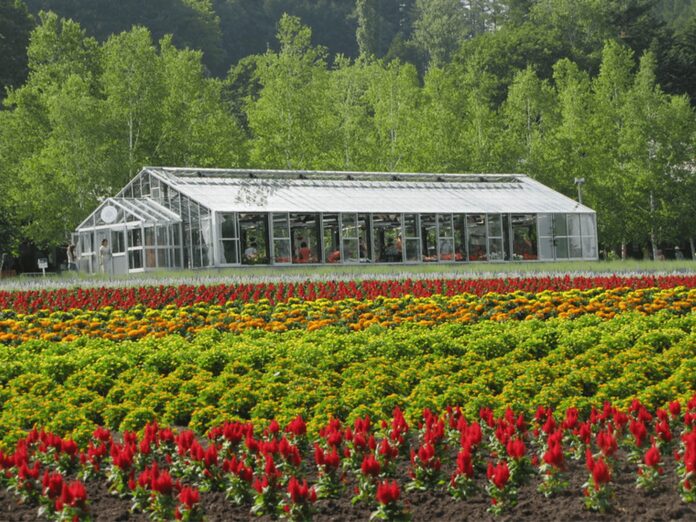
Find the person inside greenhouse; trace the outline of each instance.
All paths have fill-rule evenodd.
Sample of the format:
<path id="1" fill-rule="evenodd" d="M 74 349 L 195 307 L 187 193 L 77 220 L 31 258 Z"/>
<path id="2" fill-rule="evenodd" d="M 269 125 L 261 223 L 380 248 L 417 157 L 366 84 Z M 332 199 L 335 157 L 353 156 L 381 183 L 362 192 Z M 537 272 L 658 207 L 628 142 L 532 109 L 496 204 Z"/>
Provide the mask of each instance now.
<path id="1" fill-rule="evenodd" d="M 389 240 L 384 251 L 384 261 L 389 262 L 396 262 L 401 260 L 401 252 L 397 248 L 392 240 Z"/>
<path id="2" fill-rule="evenodd" d="M 312 252 L 305 241 L 303 241 L 300 246 L 298 253 L 298 263 L 308 263 L 312 261 Z"/>
<path id="3" fill-rule="evenodd" d="M 245 257 L 250 261 L 254 261 L 256 260 L 258 256 L 258 252 L 256 242 L 252 241 L 249 247 L 246 248 L 244 252 Z"/>
<path id="4" fill-rule="evenodd" d="M 111 250 L 108 243 L 108 239 L 103 239 L 100 246 L 99 251 L 100 268 L 100 272 L 104 274 L 111 274 Z"/>

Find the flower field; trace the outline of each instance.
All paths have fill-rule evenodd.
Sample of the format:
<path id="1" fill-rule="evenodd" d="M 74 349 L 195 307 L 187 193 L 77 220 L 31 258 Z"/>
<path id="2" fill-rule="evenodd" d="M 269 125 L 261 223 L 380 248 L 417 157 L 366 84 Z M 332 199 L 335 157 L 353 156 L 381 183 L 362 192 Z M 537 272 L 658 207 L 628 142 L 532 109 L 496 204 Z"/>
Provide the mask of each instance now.
<path id="1" fill-rule="evenodd" d="M 340 512 L 349 520 L 421 520 L 433 517 L 456 520 L 468 517 L 559 518 L 593 512 L 633 519 L 694 518 L 696 470 L 696 278 L 692 276 L 540 278 L 486 280 L 454 279 L 124 288 L 0 293 L 0 506 L 0 520 L 25 520 L 40 512 L 45 519 L 240 520 L 254 517 L 327 520 Z M 647 504 L 635 500 L 649 494 Z"/>
<path id="2" fill-rule="evenodd" d="M 97 310 L 107 307 L 124 310 L 128 310 L 137 305 L 155 309 L 171 305 L 180 307 L 203 303 L 223 305 L 228 302 L 255 302 L 265 298 L 270 304 L 286 302 L 292 298 L 309 301 L 324 299 L 335 301 L 352 298 L 360 300 L 409 295 L 416 297 L 429 297 L 435 295 L 453 296 L 466 293 L 480 296 L 490 293 L 504 294 L 519 291 L 530 293 L 549 291 L 627 288 L 633 289 L 652 288 L 666 289 L 675 287 L 696 288 L 696 275 L 630 276 L 601 276 L 501 278 L 372 280 L 358 281 L 309 281 L 302 283 L 221 284 L 200 286 L 192 285 L 168 285 L 112 288 L 108 287 L 21 291 L 0 291 L 0 309 L 11 309 L 17 313 L 31 313 L 41 310 L 53 311 L 74 309 Z"/>
<path id="3" fill-rule="evenodd" d="M 80 337 L 96 337 L 119 341 L 149 336 L 160 337 L 170 334 L 189 336 L 205 330 L 213 329 L 225 332 L 240 332 L 259 329 L 274 332 L 293 330 L 312 331 L 334 325 L 352 331 L 363 330 L 372 326 L 394 327 L 409 323 L 431 326 L 449 323 L 469 323 L 484 320 L 502 321 L 559 318 L 570 319 L 589 314 L 611 319 L 618 313 L 633 311 L 643 314 L 652 314 L 665 309 L 672 314 L 690 314 L 696 306 L 696 290 L 679 287 L 664 289 L 633 289 L 621 287 L 612 289 L 597 288 L 586 290 L 544 291 L 536 294 L 519 291 L 506 294 L 488 293 L 480 297 L 475 294 L 440 295 L 418 298 L 408 295 L 400 297 L 378 297 L 368 300 L 350 298 L 337 301 L 322 299 L 303 301 L 295 297 L 274 305 L 265 299 L 251 302 L 229 301 L 221 306 L 204 302 L 182 307 L 171 304 L 157 310 L 136 305 L 126 311 L 110 307 L 94 310 L 40 311 L 29 314 L 18 313 L 13 310 L 0 310 L 0 343 L 19 344 L 34 339 L 53 341 L 72 341 Z"/>

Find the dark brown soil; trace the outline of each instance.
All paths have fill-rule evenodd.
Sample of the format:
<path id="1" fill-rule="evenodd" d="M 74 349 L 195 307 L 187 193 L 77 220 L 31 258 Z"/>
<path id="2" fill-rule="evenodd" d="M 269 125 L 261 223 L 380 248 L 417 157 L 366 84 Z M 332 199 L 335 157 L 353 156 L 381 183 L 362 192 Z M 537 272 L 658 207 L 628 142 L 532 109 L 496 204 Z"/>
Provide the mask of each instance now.
<path id="1" fill-rule="evenodd" d="M 648 494 L 635 487 L 635 468 L 627 464 L 620 464 L 614 475 L 612 485 L 615 494 L 613 511 L 605 514 L 589 512 L 584 508 L 581 486 L 588 476 L 582 463 L 572 462 L 569 469 L 570 488 L 566 493 L 547 499 L 535 491 L 539 479 L 534 478 L 520 489 L 518 505 L 497 518 L 487 512 L 490 502 L 484 493 L 479 493 L 465 501 L 455 501 L 444 490 L 406 493 L 402 499 L 411 513 L 414 521 L 440 520 L 445 521 L 541 521 L 552 520 L 575 521 L 616 520 L 649 521 L 696 520 L 696 505 L 683 504 L 678 494 L 676 473 L 672 461 L 666 466 L 663 487 L 659 492 Z M 109 494 L 103 482 L 93 481 L 88 483 L 92 514 L 95 521 L 146 521 L 146 515 L 129 513 L 129 500 L 119 499 Z M 350 501 L 350 492 L 346 491 L 341 499 L 318 501 L 315 521 L 368 521 L 372 509 L 363 505 L 353 506 Z M 249 514 L 249 506 L 236 507 L 225 501 L 223 493 L 207 493 L 200 496 L 209 522 L 262 520 L 267 521 L 268 517 L 254 517 Z M 13 494 L 5 490 L 0 490 L 0 522 L 33 521 L 38 520 L 37 507 L 22 505 Z M 483 487 L 483 475 L 479 483 Z"/>

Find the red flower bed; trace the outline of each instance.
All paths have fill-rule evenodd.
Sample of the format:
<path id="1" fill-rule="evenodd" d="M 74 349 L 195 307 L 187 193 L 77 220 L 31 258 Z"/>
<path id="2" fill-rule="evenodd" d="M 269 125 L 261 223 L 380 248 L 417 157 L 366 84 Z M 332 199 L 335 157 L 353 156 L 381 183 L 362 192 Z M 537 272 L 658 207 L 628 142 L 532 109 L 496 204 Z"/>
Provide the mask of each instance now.
<path id="1" fill-rule="evenodd" d="M 267 299 L 272 304 L 287 301 L 292 298 L 311 301 L 318 299 L 340 300 L 351 298 L 362 300 L 375 298 L 379 296 L 398 297 L 408 294 L 418 297 L 428 297 L 432 295 L 455 295 L 465 293 L 480 295 L 492 292 L 501 294 L 519 291 L 535 293 L 547 290 L 558 291 L 576 289 L 629 287 L 634 288 L 671 288 L 677 286 L 696 288 L 696 276 L 653 276 L 647 275 L 627 277 L 613 275 L 609 276 L 547 277 L 469 279 L 420 279 L 355 281 L 339 282 L 334 281 L 291 283 L 274 283 L 195 286 L 191 285 L 107 288 L 109 287 L 26 291 L 0 291 L 0 309 L 11 309 L 23 313 L 32 313 L 40 309 L 65 310 L 76 308 L 87 310 L 96 310 L 107 306 L 126 310 L 140 304 L 148 308 L 161 308 L 168 305 L 186 306 L 201 302 L 216 304 L 223 304 L 229 301 L 256 301 Z"/>
<path id="2" fill-rule="evenodd" d="M 634 490 L 652 491 L 651 502 L 681 497 L 684 519 L 696 514 L 689 504 L 696 502 L 696 395 L 684 408 L 677 401 L 652 413 L 636 400 L 624 411 L 607 404 L 583 418 L 574 407 L 559 416 L 541 406 L 532 420 L 509 409 L 499 418 L 490 409 L 482 408 L 478 419 L 466 419 L 458 408 L 448 408 L 440 416 L 426 409 L 417 426 L 409 426 L 398 408 L 389 422 L 374 423 L 367 417 L 357 419 L 349 426 L 333 418 L 316 437 L 309 437 L 300 416 L 283 428 L 274 420 L 261 431 L 250 423 L 230 422 L 212 429 L 203 440 L 186 430 L 179 432 L 148 423 L 141 436 L 128 432 L 117 438 L 107 430 L 97 428 L 88 447 L 80 449 L 71 441 L 34 428 L 9 454 L 0 453 L 0 485 L 22 497 L 25 506 L 39 506 L 48 519 L 86 519 L 99 508 L 99 498 L 92 504 L 85 484 L 106 484 L 112 498 L 119 498 L 139 511 L 161 520 L 201 520 L 207 507 L 230 514 L 248 513 L 308 521 L 324 503 L 352 502 L 360 512 L 371 511 L 376 518 L 406 521 L 422 495 L 439 491 L 439 498 L 450 502 L 488 498 L 488 511 L 497 514 L 514 509 L 519 498 L 562 496 L 564 505 L 569 504 L 568 493 L 574 491 L 586 510 L 605 512 L 614 510 L 616 489 L 631 484 Z M 580 486 L 572 475 L 581 473 L 584 465 L 586 481 Z M 628 517 L 627 506 L 621 506 L 622 512 Z"/>

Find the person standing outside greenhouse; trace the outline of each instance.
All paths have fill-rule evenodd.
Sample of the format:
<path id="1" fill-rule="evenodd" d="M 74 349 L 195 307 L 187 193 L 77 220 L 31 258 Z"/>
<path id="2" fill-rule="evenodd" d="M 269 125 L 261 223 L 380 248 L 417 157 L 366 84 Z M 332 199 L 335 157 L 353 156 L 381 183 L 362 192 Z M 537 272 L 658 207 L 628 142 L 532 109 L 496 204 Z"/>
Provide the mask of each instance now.
<path id="1" fill-rule="evenodd" d="M 67 255 L 68 271 L 78 271 L 77 264 L 77 259 L 76 248 L 74 243 L 70 243 L 67 249 Z"/>
<path id="2" fill-rule="evenodd" d="M 99 250 L 100 272 L 104 274 L 111 274 L 111 266 L 112 256 L 110 247 L 109 247 L 107 239 L 103 239 L 100 246 Z"/>

